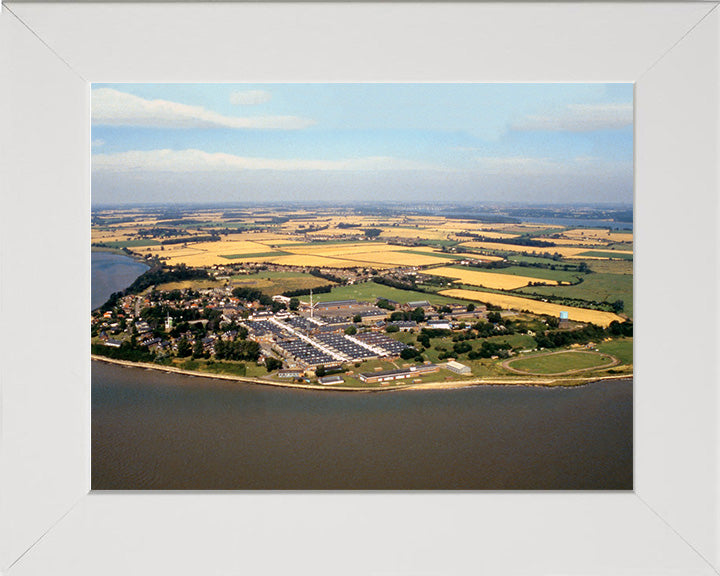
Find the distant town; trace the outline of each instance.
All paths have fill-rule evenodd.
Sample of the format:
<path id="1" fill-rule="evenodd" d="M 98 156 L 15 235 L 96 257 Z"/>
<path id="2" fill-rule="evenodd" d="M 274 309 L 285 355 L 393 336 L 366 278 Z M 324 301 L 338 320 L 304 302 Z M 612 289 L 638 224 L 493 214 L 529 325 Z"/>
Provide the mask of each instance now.
<path id="1" fill-rule="evenodd" d="M 95 208 L 92 231 L 93 250 L 116 253 L 145 263 L 149 268 L 126 289 L 115 293 L 91 314 L 92 355 L 98 359 L 265 383 L 350 390 L 383 389 L 411 386 L 490 384 L 573 384 L 632 375 L 632 231 L 619 228 L 614 218 L 631 218 L 632 209 L 514 207 L 504 211 L 489 207 L 481 214 L 440 213 L 395 206 L 372 210 L 358 207 L 176 207 Z"/>

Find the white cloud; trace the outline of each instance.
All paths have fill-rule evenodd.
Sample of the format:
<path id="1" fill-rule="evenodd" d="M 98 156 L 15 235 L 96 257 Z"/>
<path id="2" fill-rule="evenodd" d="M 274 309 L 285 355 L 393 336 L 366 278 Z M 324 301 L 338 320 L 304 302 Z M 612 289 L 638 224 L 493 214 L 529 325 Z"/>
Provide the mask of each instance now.
<path id="1" fill-rule="evenodd" d="M 105 145 L 105 141 L 101 139 L 94 139 L 96 140 L 92 140 L 91 144 L 92 148 L 97 148 L 101 147 Z"/>
<path id="2" fill-rule="evenodd" d="M 548 158 L 526 157 L 482 157 L 477 159 L 479 169 L 481 173 L 491 175 L 518 176 L 566 176 L 614 174 L 632 171 L 632 163 L 610 162 L 600 158 L 590 157 L 578 157 L 567 160 L 557 160 Z"/>
<path id="3" fill-rule="evenodd" d="M 630 102 L 626 104 L 586 104 L 568 105 L 565 109 L 543 115 L 532 115 L 521 119 L 510 125 L 511 129 L 521 131 L 557 131 L 586 132 L 598 130 L 619 129 L 633 125 L 633 106 Z"/>
<path id="4" fill-rule="evenodd" d="M 239 105 L 255 105 L 265 103 L 271 99 L 271 95 L 269 92 L 262 90 L 250 90 L 246 91 L 235 91 L 231 93 L 229 99 L 232 104 Z"/>
<path id="5" fill-rule="evenodd" d="M 268 129 L 289 130 L 305 128 L 313 124 L 313 120 L 292 116 L 267 116 L 245 117 L 224 116 L 201 107 L 163 100 L 149 100 L 130 94 L 107 88 L 100 88 L 92 91 L 92 124 L 118 126 L 122 125 L 164 128 L 224 128 L 247 129 Z"/>
<path id="6" fill-rule="evenodd" d="M 165 150 L 136 151 L 108 154 L 97 154 L 92 156 L 92 167 L 94 172 L 207 172 L 237 172 L 259 170 L 282 171 L 369 171 L 437 169 L 411 161 L 390 157 L 371 157 L 337 160 L 315 160 L 259 158 L 245 157 L 224 153 L 210 153 L 198 150 Z"/>

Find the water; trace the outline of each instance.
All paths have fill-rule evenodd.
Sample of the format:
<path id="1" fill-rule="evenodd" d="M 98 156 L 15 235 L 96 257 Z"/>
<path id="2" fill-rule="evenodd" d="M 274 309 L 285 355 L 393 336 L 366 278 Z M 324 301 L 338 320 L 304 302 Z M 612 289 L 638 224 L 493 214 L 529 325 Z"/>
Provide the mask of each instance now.
<path id="1" fill-rule="evenodd" d="M 523 223 L 534 223 L 561 226 L 568 226 L 606 228 L 610 227 L 612 228 L 631 232 L 633 229 L 633 222 L 626 222 L 597 219 L 568 218 L 558 217 L 552 218 L 532 217 L 522 218 Z"/>
<path id="2" fill-rule="evenodd" d="M 91 255 L 91 309 L 95 309 L 105 303 L 111 294 L 127 287 L 139 276 L 147 270 L 148 266 L 129 257 L 109 252 L 99 252 L 93 251 Z"/>
<path id="3" fill-rule="evenodd" d="M 92 362 L 92 489 L 537 489 L 632 489 L 632 382 L 610 381 L 578 388 L 480 387 L 456 390 L 359 393 L 283 389 L 170 374 Z"/>

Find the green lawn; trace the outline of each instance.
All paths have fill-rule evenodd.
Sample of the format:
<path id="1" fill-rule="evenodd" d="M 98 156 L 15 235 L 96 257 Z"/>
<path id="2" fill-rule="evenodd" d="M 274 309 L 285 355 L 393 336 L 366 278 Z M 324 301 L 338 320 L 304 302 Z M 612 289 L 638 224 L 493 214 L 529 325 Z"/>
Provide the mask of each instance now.
<path id="1" fill-rule="evenodd" d="M 569 350 L 567 351 L 517 359 L 512 361 L 509 366 L 515 369 L 526 371 L 530 373 L 547 374 L 560 374 L 572 370 L 587 369 L 608 364 L 611 360 L 610 356 L 603 354 Z"/>
<path id="2" fill-rule="evenodd" d="M 624 300 L 624 313 L 632 319 L 633 313 L 633 276 L 624 274 L 611 274 L 593 273 L 585 276 L 582 283 L 571 286 L 535 286 L 518 289 L 514 292 L 527 293 L 533 293 L 586 300 L 586 301 L 605 302 L 611 303 L 617 300 Z"/>
<path id="3" fill-rule="evenodd" d="M 619 359 L 625 364 L 633 364 L 633 338 L 612 339 L 612 341 L 600 343 L 597 348 L 602 352 L 613 355 Z"/>
<path id="4" fill-rule="evenodd" d="M 160 242 L 156 240 L 150 239 L 137 239 L 133 240 L 121 241 L 104 242 L 104 244 L 112 248 L 122 248 L 129 247 L 127 248 L 138 247 L 151 246 L 160 244 Z"/>
<path id="5" fill-rule="evenodd" d="M 465 303 L 464 301 L 447 297 L 440 295 L 408 290 L 403 290 L 371 282 L 367 282 L 353 285 L 334 287 L 330 293 L 317 294 L 313 296 L 313 300 L 320 302 L 336 300 L 353 299 L 374 302 L 376 298 L 385 298 L 404 304 L 410 301 L 417 301 L 426 300 L 432 304 Z M 309 296 L 302 296 L 301 301 L 309 302 Z"/>
<path id="6" fill-rule="evenodd" d="M 620 253 L 609 251 L 600 251 L 590 250 L 590 251 L 579 253 L 578 256 L 590 256 L 597 257 L 618 259 L 627 260 L 633 260 L 633 255 L 631 254 Z"/>

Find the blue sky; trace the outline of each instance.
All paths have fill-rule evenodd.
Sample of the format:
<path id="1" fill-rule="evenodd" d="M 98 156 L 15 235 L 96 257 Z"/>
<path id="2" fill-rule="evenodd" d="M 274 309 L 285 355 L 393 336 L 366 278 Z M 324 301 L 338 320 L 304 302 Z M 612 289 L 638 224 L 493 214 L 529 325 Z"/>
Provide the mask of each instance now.
<path id="1" fill-rule="evenodd" d="M 518 201 L 534 203 L 573 202 L 632 202 L 632 84 L 148 84 L 93 84 L 92 103 L 93 203 L 168 202 L 389 201 L 456 202 Z"/>

